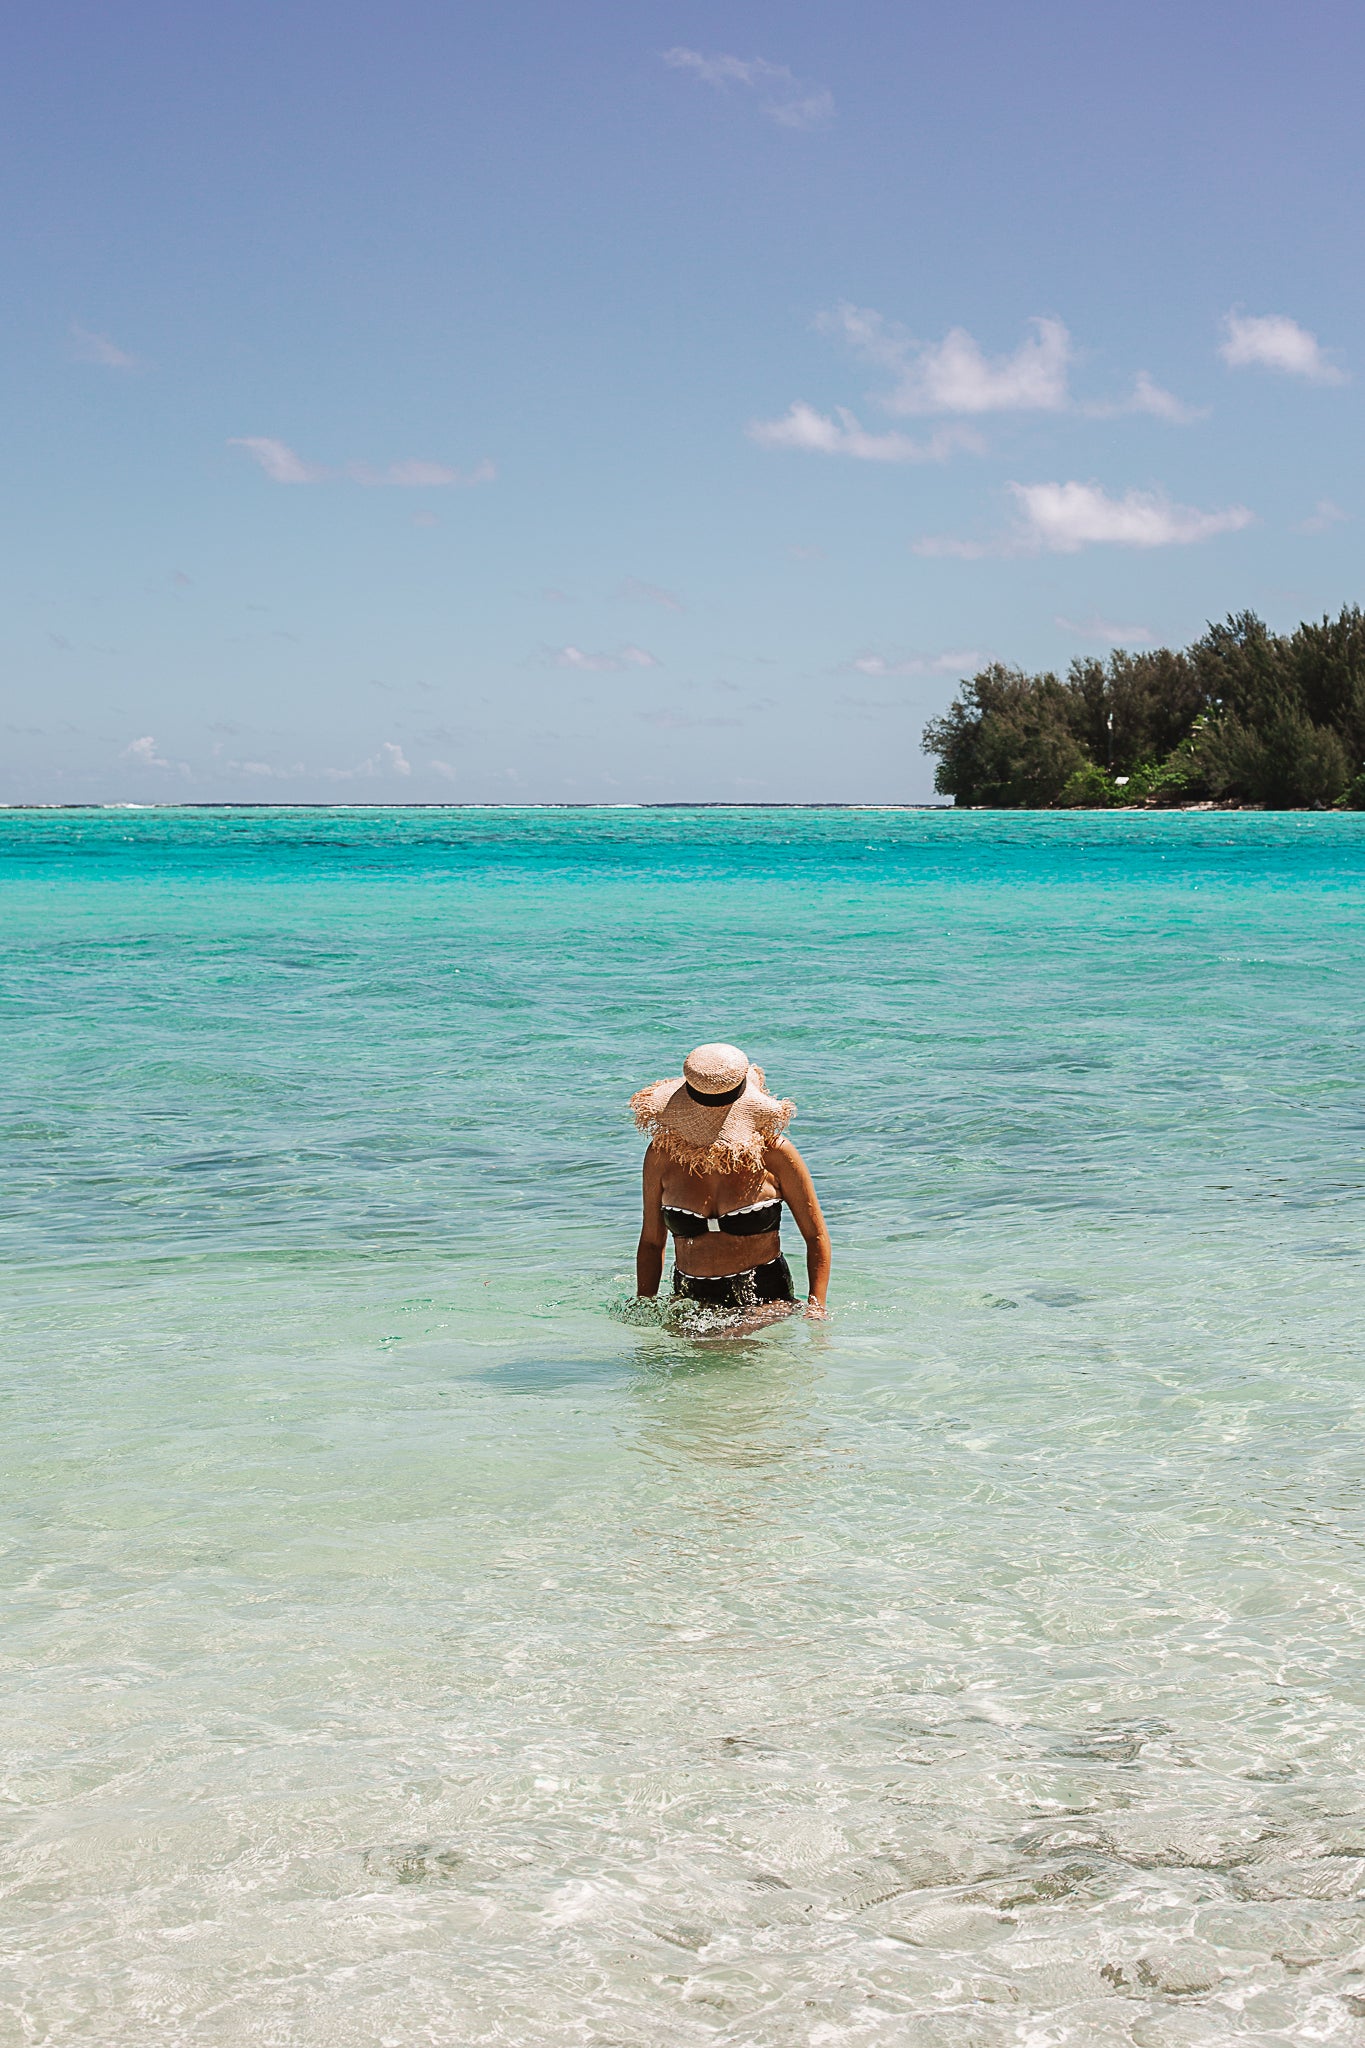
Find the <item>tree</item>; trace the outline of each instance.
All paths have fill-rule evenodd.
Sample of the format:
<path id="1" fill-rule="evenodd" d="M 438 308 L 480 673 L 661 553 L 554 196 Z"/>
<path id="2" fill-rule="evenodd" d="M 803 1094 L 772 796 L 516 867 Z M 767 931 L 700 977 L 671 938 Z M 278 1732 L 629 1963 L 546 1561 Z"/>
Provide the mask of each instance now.
<path id="1" fill-rule="evenodd" d="M 1214 793 L 1275 809 L 1293 809 L 1332 805 L 1344 794 L 1351 779 L 1346 752 L 1340 737 L 1328 727 L 1316 725 L 1299 709 L 1290 707 L 1276 711 L 1259 729 L 1248 727 L 1234 714 L 1227 714 L 1210 726 L 1199 750 L 1201 764 Z"/>
<path id="2" fill-rule="evenodd" d="M 1164 760 L 1189 731 L 1196 717 L 1208 707 L 1196 668 L 1184 653 L 1160 649 L 1136 654 L 1117 649 L 1105 664 L 1093 658 L 1072 663 L 1066 686 L 1072 700 L 1072 729 L 1093 762 L 1112 773 L 1128 774 L 1144 762 Z"/>
<path id="3" fill-rule="evenodd" d="M 1034 677 L 995 663 L 971 678 L 944 717 L 931 721 L 924 734 L 925 751 L 939 755 L 934 785 L 941 793 L 953 795 L 962 806 L 1046 808 L 1057 801 L 1072 774 L 1085 763 L 1085 755 L 1070 727 L 1070 703 L 1064 688 L 1053 673 Z"/>
<path id="4" fill-rule="evenodd" d="M 1276 808 L 1342 805 L 1365 810 L 1365 612 L 1349 605 L 1337 617 L 1300 625 L 1291 636 L 1275 634 L 1250 610 L 1212 625 L 1186 650 L 1115 651 L 1106 661 L 1074 661 L 1064 684 L 1051 672 L 1033 675 L 995 663 L 965 683 L 948 712 L 925 727 L 924 749 L 938 756 L 935 787 L 969 807 L 1087 807 L 1184 802 L 1206 796 Z"/>
<path id="5" fill-rule="evenodd" d="M 1353 772 L 1365 768 L 1365 617 L 1358 606 L 1344 607 L 1338 618 L 1301 624 L 1287 643 L 1287 661 L 1293 675 L 1297 694 L 1306 712 L 1316 725 L 1331 727 L 1341 739 Z"/>

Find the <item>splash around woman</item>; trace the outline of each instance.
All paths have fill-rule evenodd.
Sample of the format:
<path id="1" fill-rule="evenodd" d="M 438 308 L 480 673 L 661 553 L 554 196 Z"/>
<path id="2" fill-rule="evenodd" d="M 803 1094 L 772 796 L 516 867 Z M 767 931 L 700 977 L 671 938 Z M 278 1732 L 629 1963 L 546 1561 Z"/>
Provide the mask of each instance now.
<path id="1" fill-rule="evenodd" d="M 780 1244 L 781 1209 L 785 1201 L 806 1243 L 808 1280 L 807 1315 L 823 1319 L 831 1260 L 830 1241 L 809 1171 L 785 1133 L 796 1104 L 767 1095 L 764 1072 L 732 1044 L 716 1043 L 700 1046 L 685 1059 L 683 1076 L 662 1080 L 636 1093 L 630 1104 L 638 1127 L 651 1137 L 643 1167 L 643 1220 L 637 1255 L 637 1292 L 643 1298 L 658 1294 L 668 1234 L 674 1237 L 673 1295 L 716 1309 L 787 1314 L 796 1306 L 791 1274 Z"/>

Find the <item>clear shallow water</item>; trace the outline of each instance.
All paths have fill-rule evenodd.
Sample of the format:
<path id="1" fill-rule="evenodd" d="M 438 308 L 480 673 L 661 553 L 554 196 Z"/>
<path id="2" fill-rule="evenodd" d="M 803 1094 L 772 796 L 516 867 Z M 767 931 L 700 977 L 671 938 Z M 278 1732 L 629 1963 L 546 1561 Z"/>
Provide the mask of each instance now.
<path id="1" fill-rule="evenodd" d="M 4 1321 L 0 2039 L 34 2043 L 597 2044 L 619 2048 L 1365 2041 L 1365 1654 L 1362 1649 L 1365 819 L 1327 815 L 1037 816 L 860 813 L 295 813 L 6 813 L 0 816 Z M 738 1038 L 802 1107 L 797 1127 L 836 1232 L 835 1321 L 705 1348 L 615 1319 L 632 1261 L 639 1148 L 623 1100 L 711 1035 Z"/>

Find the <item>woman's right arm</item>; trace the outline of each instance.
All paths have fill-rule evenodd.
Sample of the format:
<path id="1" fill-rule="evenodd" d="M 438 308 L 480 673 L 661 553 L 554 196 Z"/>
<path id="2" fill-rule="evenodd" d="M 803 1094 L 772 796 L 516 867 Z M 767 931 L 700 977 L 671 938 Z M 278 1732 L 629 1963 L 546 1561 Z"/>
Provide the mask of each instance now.
<path id="1" fill-rule="evenodd" d="M 767 1163 L 805 1241 L 807 1253 L 808 1291 L 807 1314 L 817 1318 L 824 1318 L 831 1263 L 830 1240 L 811 1177 L 803 1159 L 789 1139 L 767 1150 Z"/>
<path id="2" fill-rule="evenodd" d="M 663 1213 L 662 1165 L 652 1144 L 645 1154 L 643 1170 L 643 1219 L 636 1260 L 637 1295 L 648 1298 L 657 1295 L 663 1271 L 667 1234 Z"/>

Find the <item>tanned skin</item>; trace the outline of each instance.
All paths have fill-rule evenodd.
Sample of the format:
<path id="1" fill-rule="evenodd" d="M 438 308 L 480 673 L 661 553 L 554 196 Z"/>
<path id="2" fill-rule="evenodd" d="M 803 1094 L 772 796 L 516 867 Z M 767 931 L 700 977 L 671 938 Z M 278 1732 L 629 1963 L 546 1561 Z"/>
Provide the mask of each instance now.
<path id="1" fill-rule="evenodd" d="M 686 1208 L 700 1215 L 716 1215 L 781 1196 L 789 1208 L 806 1244 L 808 1284 L 806 1315 L 823 1320 L 831 1263 L 830 1240 L 808 1168 L 789 1139 L 765 1144 L 762 1171 L 723 1175 L 695 1173 L 660 1155 L 652 1144 L 646 1152 L 643 1170 L 643 1221 L 637 1253 L 637 1293 L 645 1298 L 657 1295 L 663 1273 L 668 1236 L 663 1214 L 664 1205 Z M 772 1260 L 780 1256 L 780 1236 L 777 1230 L 759 1236 L 738 1238 L 715 1233 L 675 1241 L 675 1261 L 680 1273 L 712 1278 L 726 1276 Z"/>

